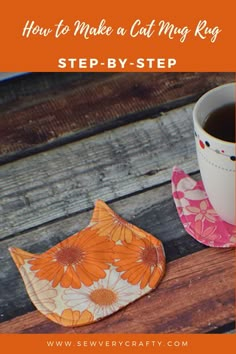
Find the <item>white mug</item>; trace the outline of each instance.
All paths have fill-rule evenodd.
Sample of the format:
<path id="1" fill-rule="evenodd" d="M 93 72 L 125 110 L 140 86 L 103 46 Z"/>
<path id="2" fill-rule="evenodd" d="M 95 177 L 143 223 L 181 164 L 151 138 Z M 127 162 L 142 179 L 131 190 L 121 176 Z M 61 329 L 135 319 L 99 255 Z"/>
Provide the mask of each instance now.
<path id="1" fill-rule="evenodd" d="M 202 179 L 204 186 L 210 202 L 217 213 L 223 220 L 231 224 L 236 225 L 236 195 L 236 146 L 235 142 L 229 142 L 221 140 L 207 133 L 203 127 L 206 119 L 210 113 L 223 106 L 231 103 L 235 103 L 235 83 L 232 83 L 220 86 L 213 89 L 204 94 L 196 103 L 193 112 L 193 119 L 194 123 L 196 147 L 199 166 Z"/>

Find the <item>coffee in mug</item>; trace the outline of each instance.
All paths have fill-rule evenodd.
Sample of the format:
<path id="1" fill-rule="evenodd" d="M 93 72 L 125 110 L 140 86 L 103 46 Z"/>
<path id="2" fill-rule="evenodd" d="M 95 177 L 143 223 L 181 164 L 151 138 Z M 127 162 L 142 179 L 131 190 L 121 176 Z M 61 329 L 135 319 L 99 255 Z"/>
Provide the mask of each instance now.
<path id="1" fill-rule="evenodd" d="M 199 166 L 203 183 L 210 202 L 217 213 L 223 220 L 231 224 L 236 225 L 236 154 L 235 131 L 235 83 L 220 86 L 207 92 L 199 99 L 194 108 L 193 113 L 196 147 Z"/>
<path id="2" fill-rule="evenodd" d="M 203 129 L 209 134 L 221 140 L 231 142 L 235 142 L 236 140 L 235 129 L 235 103 L 231 103 L 218 108 L 217 109 L 210 113 L 203 124 Z"/>

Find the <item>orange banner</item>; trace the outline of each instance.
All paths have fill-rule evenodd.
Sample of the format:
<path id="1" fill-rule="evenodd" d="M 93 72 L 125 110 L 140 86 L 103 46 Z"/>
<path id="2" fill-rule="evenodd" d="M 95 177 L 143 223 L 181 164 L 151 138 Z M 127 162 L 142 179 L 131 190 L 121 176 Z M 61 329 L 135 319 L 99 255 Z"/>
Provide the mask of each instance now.
<path id="1" fill-rule="evenodd" d="M 38 2 L 23 0 L 19 2 L 6 1 L 1 5 L 0 20 L 0 38 L 1 44 L 0 71 L 138 71 L 236 71 L 236 62 L 234 46 L 235 38 L 235 5 L 233 0 L 226 0 L 222 3 L 211 1 L 199 0 L 193 3 L 188 0 L 179 1 L 161 1 L 151 0 L 143 2 L 122 0 L 115 2 L 105 0 L 89 2 L 79 2 L 75 0 L 68 0 L 64 2 L 42 0 Z"/>
<path id="2" fill-rule="evenodd" d="M 49 335 L 12 335 L 1 335 L 1 351 L 5 353 L 16 353 L 20 350 L 26 354 L 46 354 L 63 353 L 73 354 L 83 352 L 83 354 L 91 353 L 102 354 L 125 353 L 123 354 L 140 353 L 145 353 L 154 354 L 159 353 L 176 354 L 181 353 L 190 354 L 207 352 L 216 354 L 224 352 L 228 354 L 234 353 L 235 349 L 235 335 L 184 335 L 170 334 L 166 335 L 162 334 L 136 335 L 127 334 L 113 335 L 102 334 L 84 335 L 77 334 L 73 335 L 57 335 L 53 334 Z"/>

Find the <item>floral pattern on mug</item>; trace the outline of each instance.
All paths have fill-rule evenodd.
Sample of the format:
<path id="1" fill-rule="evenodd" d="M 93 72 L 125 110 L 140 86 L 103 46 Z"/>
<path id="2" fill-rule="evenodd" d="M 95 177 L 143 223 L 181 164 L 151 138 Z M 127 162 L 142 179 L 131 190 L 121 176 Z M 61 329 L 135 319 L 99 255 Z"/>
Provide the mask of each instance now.
<path id="1" fill-rule="evenodd" d="M 165 265 L 165 256 L 163 247 L 160 241 L 148 233 L 125 221 L 108 207 L 103 201 L 97 201 L 91 222 L 88 227 L 66 239 L 40 255 L 32 254 L 16 248 L 9 249 L 14 260 L 22 276 L 28 293 L 36 308 L 54 322 L 64 326 L 79 326 L 93 322 L 110 315 L 149 292 L 156 287 L 164 275 Z"/>
<path id="2" fill-rule="evenodd" d="M 223 221 L 217 214 L 211 205 L 210 201 L 205 197 L 206 195 L 202 181 L 197 182 L 192 179 L 177 167 L 174 166 L 172 176 L 172 192 L 176 207 L 180 218 L 186 231 L 198 241 L 208 246 L 215 247 L 236 247 L 236 238 L 232 235 L 236 227 Z M 198 197 L 194 199 L 187 198 L 186 192 L 189 192 L 189 186 L 195 186 L 190 190 L 193 192 L 195 191 Z M 183 201 L 183 192 L 187 199 Z M 180 193 L 178 186 L 181 185 L 182 189 Z"/>

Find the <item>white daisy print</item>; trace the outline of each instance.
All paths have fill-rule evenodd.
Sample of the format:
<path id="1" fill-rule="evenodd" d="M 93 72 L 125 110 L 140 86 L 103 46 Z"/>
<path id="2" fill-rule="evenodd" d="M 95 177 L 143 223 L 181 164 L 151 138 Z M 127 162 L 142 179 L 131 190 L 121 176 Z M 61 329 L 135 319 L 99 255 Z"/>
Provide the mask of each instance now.
<path id="1" fill-rule="evenodd" d="M 57 290 L 51 286 L 50 282 L 46 280 L 41 280 L 34 275 L 33 273 L 29 273 L 23 268 L 21 268 L 20 272 L 21 272 L 27 291 L 30 298 L 33 303 L 37 309 L 41 312 L 45 314 L 49 313 L 55 310 L 56 306 L 55 299 L 57 295 Z"/>
<path id="2" fill-rule="evenodd" d="M 108 271 L 105 279 L 101 279 L 89 287 L 84 287 L 84 286 L 80 289 L 66 289 L 62 297 L 68 307 L 81 311 L 88 310 L 94 315 L 94 319 L 98 319 L 109 315 L 137 299 L 141 295 L 139 286 L 130 285 L 127 281 L 121 279 L 120 274 L 113 269 Z"/>

